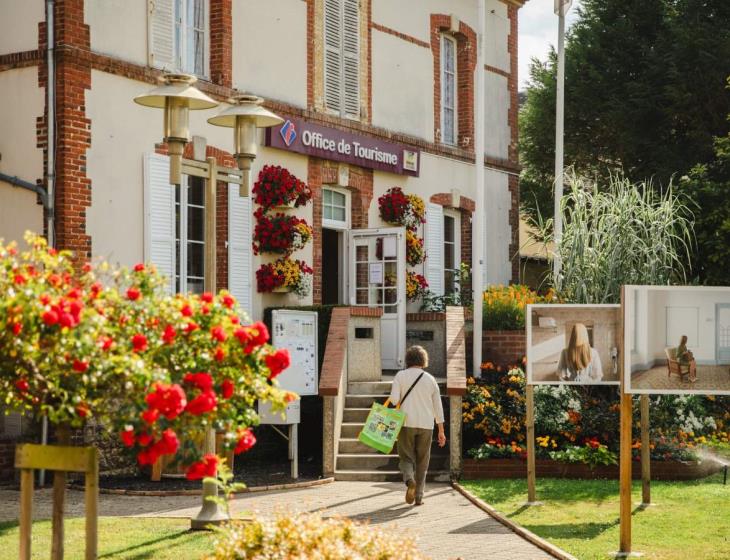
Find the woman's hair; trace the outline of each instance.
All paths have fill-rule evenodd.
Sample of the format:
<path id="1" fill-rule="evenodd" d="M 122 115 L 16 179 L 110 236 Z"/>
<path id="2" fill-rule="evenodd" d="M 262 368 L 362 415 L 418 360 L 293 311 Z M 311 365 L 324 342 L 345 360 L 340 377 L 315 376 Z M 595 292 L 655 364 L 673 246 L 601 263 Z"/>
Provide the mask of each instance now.
<path id="1" fill-rule="evenodd" d="M 572 328 L 567 351 L 567 361 L 569 366 L 575 371 L 579 371 L 584 369 L 591 363 L 591 350 L 587 328 L 583 323 L 576 323 Z"/>
<path id="2" fill-rule="evenodd" d="M 680 346 L 682 345 L 686 345 L 688 340 L 688 339 L 687 335 L 682 335 L 680 339 Z"/>
<path id="3" fill-rule="evenodd" d="M 424 368 L 428 366 L 428 352 L 421 346 L 415 345 L 410 347 L 406 351 L 405 358 L 406 366 L 407 368 L 414 367 L 419 367 Z"/>

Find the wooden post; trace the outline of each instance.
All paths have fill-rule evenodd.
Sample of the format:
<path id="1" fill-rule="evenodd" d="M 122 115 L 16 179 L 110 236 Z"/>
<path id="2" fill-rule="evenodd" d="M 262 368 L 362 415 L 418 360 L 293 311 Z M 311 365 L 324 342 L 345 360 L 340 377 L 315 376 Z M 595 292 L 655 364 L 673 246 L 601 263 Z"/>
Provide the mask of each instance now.
<path id="1" fill-rule="evenodd" d="M 54 471 L 53 476 L 52 511 L 52 539 L 51 560 L 63 560 L 64 556 L 64 519 L 65 497 L 66 483 L 67 477 L 65 471 Z M 56 427 L 57 445 L 66 446 L 70 444 L 70 427 L 67 425 L 59 425 Z"/>
<path id="2" fill-rule="evenodd" d="M 640 398 L 641 428 L 641 461 L 642 483 L 642 506 L 647 506 L 651 504 L 651 497 L 650 482 L 651 478 L 650 453 L 650 428 L 649 405 L 649 395 L 643 394 Z"/>
<path id="3" fill-rule="evenodd" d="M 32 507 L 34 484 L 33 469 L 21 469 L 20 493 L 20 524 L 19 528 L 20 536 L 20 543 L 19 560 L 31 560 L 31 539 L 32 517 Z"/>
<path id="4" fill-rule="evenodd" d="M 533 505 L 537 504 L 536 495 L 536 478 L 535 455 L 534 409 L 534 385 L 526 385 L 526 417 L 527 457 L 527 472 L 528 494 L 528 504 Z"/>
<path id="5" fill-rule="evenodd" d="M 93 462 L 91 463 L 90 468 L 85 474 L 85 503 L 86 531 L 85 556 L 86 560 L 96 560 L 98 555 L 98 504 L 99 482 L 98 457 L 98 452 L 95 448 L 93 451 Z"/>
<path id="6" fill-rule="evenodd" d="M 619 554 L 626 555 L 631 552 L 631 525 L 632 505 L 631 496 L 632 474 L 632 452 L 631 448 L 632 438 L 632 395 L 622 392 L 620 406 L 620 543 Z"/>

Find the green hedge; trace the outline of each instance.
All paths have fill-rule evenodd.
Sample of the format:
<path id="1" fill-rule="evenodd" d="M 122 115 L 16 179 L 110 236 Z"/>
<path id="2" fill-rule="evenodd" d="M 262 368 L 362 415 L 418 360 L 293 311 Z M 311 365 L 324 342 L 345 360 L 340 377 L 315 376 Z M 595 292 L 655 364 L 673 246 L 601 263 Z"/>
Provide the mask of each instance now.
<path id="1" fill-rule="evenodd" d="M 317 311 L 318 315 L 318 355 L 319 371 L 321 372 L 329 327 L 330 322 L 333 309 L 337 307 L 344 307 L 341 305 L 314 305 L 310 306 L 272 307 L 264 309 L 264 322 L 272 333 L 272 310 L 282 309 L 300 311 Z"/>

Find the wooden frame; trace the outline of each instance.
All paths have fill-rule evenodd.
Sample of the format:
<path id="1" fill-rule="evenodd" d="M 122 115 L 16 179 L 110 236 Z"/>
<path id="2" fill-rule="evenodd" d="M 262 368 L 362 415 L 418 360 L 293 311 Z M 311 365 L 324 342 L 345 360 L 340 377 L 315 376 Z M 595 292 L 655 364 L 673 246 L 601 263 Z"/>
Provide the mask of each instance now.
<path id="1" fill-rule="evenodd" d="M 32 511 L 34 486 L 33 471 L 37 469 L 70 472 L 83 472 L 85 476 L 85 503 L 86 537 L 85 559 L 90 560 L 97 558 L 98 542 L 98 490 L 99 486 L 98 449 L 91 447 L 82 447 L 24 444 L 16 446 L 15 467 L 21 470 L 20 505 L 20 531 L 19 560 L 31 560 L 31 550 Z M 62 515 L 63 508 L 59 508 L 61 518 L 57 519 L 56 497 L 54 493 L 54 526 L 63 522 Z M 61 547 L 60 556 L 58 550 L 53 551 L 52 556 L 62 558 L 64 553 Z"/>

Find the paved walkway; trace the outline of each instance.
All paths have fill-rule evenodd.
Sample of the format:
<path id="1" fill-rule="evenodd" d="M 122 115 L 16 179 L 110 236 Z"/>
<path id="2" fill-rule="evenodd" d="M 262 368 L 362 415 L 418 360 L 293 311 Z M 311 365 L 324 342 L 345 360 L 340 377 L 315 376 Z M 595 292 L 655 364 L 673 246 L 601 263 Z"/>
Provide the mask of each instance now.
<path id="1" fill-rule="evenodd" d="M 403 484 L 394 483 L 336 482 L 311 488 L 248 494 L 236 498 L 232 504 L 233 514 L 254 511 L 267 514 L 279 509 L 321 511 L 326 515 L 342 515 L 376 525 L 396 526 L 407 531 L 416 538 L 420 549 L 435 560 L 447 560 L 459 558 L 465 560 L 532 560 L 553 558 L 500 524 L 470 503 L 447 484 L 429 484 L 424 499 L 425 504 L 419 507 L 408 506 L 403 500 Z M 200 498 L 195 496 L 160 497 L 113 496 L 101 494 L 100 499 L 100 516 L 148 516 L 189 517 L 199 510 Z M 0 521 L 17 519 L 18 505 L 18 491 L 0 490 Z M 50 489 L 36 491 L 34 517 L 50 518 Z M 69 491 L 67 510 L 69 515 L 83 515 L 83 492 Z"/>

